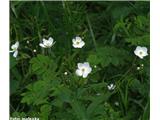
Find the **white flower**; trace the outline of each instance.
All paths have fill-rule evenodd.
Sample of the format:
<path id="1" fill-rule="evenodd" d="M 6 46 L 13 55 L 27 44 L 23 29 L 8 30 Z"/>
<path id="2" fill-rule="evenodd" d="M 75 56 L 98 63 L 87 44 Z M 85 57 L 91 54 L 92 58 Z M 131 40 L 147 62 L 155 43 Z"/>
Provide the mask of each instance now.
<path id="1" fill-rule="evenodd" d="M 32 51 L 36 53 L 38 51 L 35 49 Z"/>
<path id="2" fill-rule="evenodd" d="M 115 104 L 117 106 L 119 106 L 119 102 L 116 101 Z"/>
<path id="3" fill-rule="evenodd" d="M 97 68 L 96 64 L 95 66 L 94 64 L 94 68 Z"/>
<path id="4" fill-rule="evenodd" d="M 79 76 L 83 76 L 81 77 L 86 78 L 88 75 L 92 70 L 92 69 L 89 64 L 88 62 L 83 62 L 85 63 L 79 63 L 77 64 L 78 68 L 76 71 L 76 74 Z"/>
<path id="5" fill-rule="evenodd" d="M 11 49 L 13 49 L 9 52 L 14 52 L 13 55 L 13 57 L 17 57 L 18 53 L 19 42 L 17 41 L 16 43 L 11 46 Z"/>
<path id="6" fill-rule="evenodd" d="M 148 55 L 147 50 L 147 49 L 148 48 L 144 47 L 137 46 L 134 52 L 136 56 L 137 56 L 142 59 L 144 59 L 142 58 Z"/>
<path id="7" fill-rule="evenodd" d="M 85 42 L 80 38 L 82 37 L 76 37 L 72 39 L 72 43 L 74 44 L 72 44 L 74 48 L 82 48 L 85 44 Z"/>
<path id="8" fill-rule="evenodd" d="M 117 85 L 111 84 L 107 86 L 108 88 L 108 90 L 114 90 L 116 86 Z"/>
<path id="9" fill-rule="evenodd" d="M 67 75 L 69 73 L 65 72 L 64 71 L 64 75 Z"/>
<path id="10" fill-rule="evenodd" d="M 27 44 L 31 43 L 29 42 L 31 41 L 27 41 Z"/>
<path id="11" fill-rule="evenodd" d="M 47 41 L 44 37 L 42 41 L 44 41 L 38 45 L 40 45 L 40 46 L 44 48 L 48 48 L 52 47 L 55 43 L 52 37 L 49 37 L 49 39 Z"/>
<path id="12" fill-rule="evenodd" d="M 137 67 L 137 70 L 140 70 L 140 67 Z"/>

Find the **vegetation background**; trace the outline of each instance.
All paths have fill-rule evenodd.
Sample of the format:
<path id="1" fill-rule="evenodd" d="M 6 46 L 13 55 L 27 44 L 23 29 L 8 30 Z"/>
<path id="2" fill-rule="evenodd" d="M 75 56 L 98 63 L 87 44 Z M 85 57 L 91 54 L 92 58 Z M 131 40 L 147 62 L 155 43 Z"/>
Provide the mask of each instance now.
<path id="1" fill-rule="evenodd" d="M 137 46 L 146 46 L 149 50 L 149 9 L 149 2 L 131 1 L 120 2 L 104 1 L 86 1 L 81 2 L 53 1 L 48 2 L 40 1 L 10 1 L 10 43 L 13 44 L 17 41 L 20 41 L 19 53 L 17 58 L 10 56 L 10 117 L 38 117 L 42 120 L 149 120 L 149 57 L 141 59 L 134 55 L 134 51 Z M 92 71 L 86 79 L 84 79 L 75 75 L 75 71 L 77 67 L 77 63 L 86 61 L 89 62 L 92 68 Z M 39 44 L 43 38 L 47 38 L 52 36 L 57 43 L 50 49 L 44 49 L 39 46 Z M 82 37 L 86 44 L 83 48 L 79 49 L 72 48 L 72 38 L 76 36 Z M 116 85 L 115 89 L 111 91 L 106 87 L 111 83 Z M 63 73 L 65 72 L 69 73 L 66 75 Z"/>

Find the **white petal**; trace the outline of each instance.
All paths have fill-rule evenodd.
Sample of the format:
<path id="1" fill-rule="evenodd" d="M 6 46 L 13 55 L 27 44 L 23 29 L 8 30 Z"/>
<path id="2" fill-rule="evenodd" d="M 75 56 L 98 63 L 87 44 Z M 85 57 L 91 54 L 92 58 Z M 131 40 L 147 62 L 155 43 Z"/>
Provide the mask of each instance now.
<path id="1" fill-rule="evenodd" d="M 82 41 L 81 37 L 77 36 L 76 39 L 77 42 L 81 42 Z"/>
<path id="2" fill-rule="evenodd" d="M 83 42 L 82 40 L 79 44 L 79 48 L 82 48 L 85 44 L 84 40 Z"/>
<path id="3" fill-rule="evenodd" d="M 16 48 L 20 47 L 19 46 L 19 44 L 18 40 L 15 44 Z"/>
<path id="4" fill-rule="evenodd" d="M 76 75 L 81 76 L 82 76 L 82 71 L 78 69 L 76 71 Z"/>
<path id="5" fill-rule="evenodd" d="M 134 54 L 137 55 L 137 51 L 135 49 Z"/>
<path id="6" fill-rule="evenodd" d="M 88 73 L 90 73 L 92 70 L 91 66 L 90 68 L 89 66 L 86 71 Z"/>
<path id="7" fill-rule="evenodd" d="M 88 75 L 88 73 L 86 72 L 83 73 L 83 78 L 86 78 Z"/>
<path id="8" fill-rule="evenodd" d="M 84 66 L 86 67 L 90 67 L 89 63 L 88 62 L 84 62 Z"/>
<path id="9" fill-rule="evenodd" d="M 15 49 L 16 48 L 14 43 L 11 47 L 11 49 Z"/>
<path id="10" fill-rule="evenodd" d="M 15 44 L 11 46 L 11 48 L 14 52 L 15 51 L 17 50 L 17 46 Z"/>
<path id="11" fill-rule="evenodd" d="M 55 41 L 51 44 L 53 45 L 57 42 Z"/>
<path id="12" fill-rule="evenodd" d="M 15 51 L 13 55 L 13 57 L 17 57 L 18 53 L 18 51 Z"/>
<path id="13" fill-rule="evenodd" d="M 80 41 L 82 42 L 79 42 L 79 44 L 75 43 L 73 43 L 73 47 L 76 48 L 81 48 L 85 45 L 84 41 Z"/>
<path id="14" fill-rule="evenodd" d="M 42 44 L 46 47 L 49 47 L 50 44 L 49 41 L 46 41 Z"/>
<path id="15" fill-rule="evenodd" d="M 137 56 L 141 59 L 143 59 L 144 56 L 140 55 Z"/>
<path id="16" fill-rule="evenodd" d="M 147 50 L 147 48 L 146 47 L 142 47 L 142 48 L 144 52 L 144 56 L 147 56 L 148 55 Z"/>
<path id="17" fill-rule="evenodd" d="M 114 90 L 116 86 L 117 85 L 115 85 L 111 83 L 111 84 L 107 86 L 108 88 L 108 90 Z"/>
<path id="18" fill-rule="evenodd" d="M 135 50 L 134 52 L 136 56 L 140 57 L 144 54 L 140 54 L 140 52 L 144 53 L 143 52 L 142 50 Z"/>
<path id="19" fill-rule="evenodd" d="M 147 48 L 145 47 L 140 48 L 145 52 L 147 52 Z"/>
<path id="20" fill-rule="evenodd" d="M 146 52 L 145 51 L 144 56 L 148 56 L 148 53 Z"/>
<path id="21" fill-rule="evenodd" d="M 80 70 L 83 66 L 83 64 L 82 63 L 78 63 L 77 65 Z"/>
<path id="22" fill-rule="evenodd" d="M 43 43 L 47 42 L 48 41 L 44 38 L 42 39 Z"/>
<path id="23" fill-rule="evenodd" d="M 76 39 L 74 37 L 72 40 L 73 45 L 74 44 L 76 44 Z"/>
<path id="24" fill-rule="evenodd" d="M 44 48 L 45 48 L 47 47 L 43 45 L 45 44 L 40 43 L 39 45 Z"/>
<path id="25" fill-rule="evenodd" d="M 53 38 L 51 37 L 49 37 L 48 42 L 49 40 L 50 44 L 53 44 Z"/>
<path id="26" fill-rule="evenodd" d="M 111 88 L 108 84 L 107 88 L 108 86 L 108 90 L 111 90 Z"/>
<path id="27" fill-rule="evenodd" d="M 79 45 L 75 44 L 73 44 L 71 45 L 75 48 L 80 48 Z"/>
<path id="28" fill-rule="evenodd" d="M 135 55 L 137 55 L 138 57 L 139 53 L 139 50 L 135 49 L 137 50 L 134 50 Z"/>
<path id="29" fill-rule="evenodd" d="M 142 47 L 141 46 L 137 46 L 136 49 L 137 50 L 142 50 Z"/>

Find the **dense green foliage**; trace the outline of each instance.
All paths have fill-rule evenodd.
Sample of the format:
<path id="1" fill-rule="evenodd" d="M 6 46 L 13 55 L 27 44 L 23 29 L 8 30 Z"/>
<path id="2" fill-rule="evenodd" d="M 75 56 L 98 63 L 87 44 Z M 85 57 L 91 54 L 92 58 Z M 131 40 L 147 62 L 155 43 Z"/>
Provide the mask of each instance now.
<path id="1" fill-rule="evenodd" d="M 10 42 L 12 46 L 18 40 L 20 44 L 18 57 L 14 58 L 11 53 L 10 60 L 10 115 L 13 117 L 38 117 L 42 120 L 149 120 L 149 56 L 147 56 L 143 59 L 138 58 L 134 53 L 135 48 L 138 46 L 145 46 L 149 49 L 149 2 L 75 2 L 66 2 L 62 1 L 56 2 L 36 2 L 14 1 L 10 3 Z M 93 71 L 85 78 L 80 77 L 75 74 L 77 67 L 77 63 L 84 62 L 89 61 Z M 52 36 L 56 42 L 52 48 L 46 49 L 40 47 L 39 44 L 43 38 L 47 38 Z M 85 42 L 85 46 L 81 49 L 77 49 L 72 46 L 72 38 L 76 36 L 81 36 Z M 107 86 L 108 84 L 112 83 L 116 85 L 115 90 L 108 90 Z M 65 72 L 69 73 L 66 75 L 63 73 Z"/>

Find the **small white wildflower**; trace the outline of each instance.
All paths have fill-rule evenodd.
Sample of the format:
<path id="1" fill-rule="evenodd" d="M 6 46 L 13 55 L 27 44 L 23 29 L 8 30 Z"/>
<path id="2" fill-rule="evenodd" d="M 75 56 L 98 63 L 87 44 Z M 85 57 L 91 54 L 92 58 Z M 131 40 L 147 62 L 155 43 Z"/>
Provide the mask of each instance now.
<path id="1" fill-rule="evenodd" d="M 108 88 L 108 90 L 114 90 L 116 86 L 117 85 L 115 85 L 111 83 L 111 84 L 107 86 Z"/>
<path id="2" fill-rule="evenodd" d="M 72 43 L 74 44 L 72 44 L 74 48 L 82 48 L 85 44 L 85 42 L 80 38 L 82 37 L 76 37 L 72 39 Z"/>
<path id="3" fill-rule="evenodd" d="M 119 106 L 119 102 L 116 101 L 115 104 L 117 106 Z"/>
<path id="4" fill-rule="evenodd" d="M 47 40 L 43 38 L 42 43 L 39 44 L 40 46 L 44 48 L 48 48 L 52 47 L 55 43 L 53 38 L 51 37 L 50 36 L 48 40 Z"/>
<path id="5" fill-rule="evenodd" d="M 140 70 L 140 67 L 137 67 L 137 70 Z"/>
<path id="6" fill-rule="evenodd" d="M 96 64 L 95 66 L 94 64 L 94 68 L 97 68 Z"/>
<path id="7" fill-rule="evenodd" d="M 16 43 L 11 46 L 11 49 L 13 49 L 9 52 L 14 52 L 13 55 L 13 57 L 17 57 L 18 53 L 19 42 L 17 41 Z"/>
<path id="8" fill-rule="evenodd" d="M 141 67 L 144 67 L 144 64 L 141 64 Z"/>
<path id="9" fill-rule="evenodd" d="M 32 51 L 36 53 L 38 51 L 35 49 Z"/>
<path id="10" fill-rule="evenodd" d="M 148 55 L 147 50 L 147 48 L 145 47 L 137 46 L 134 52 L 136 56 L 137 56 L 141 59 L 142 59 L 146 56 Z"/>
<path id="11" fill-rule="evenodd" d="M 31 41 L 27 41 L 27 44 L 31 43 L 29 42 Z"/>
<path id="12" fill-rule="evenodd" d="M 92 69 L 89 64 L 88 62 L 83 62 L 85 63 L 78 63 L 77 65 L 78 69 L 76 71 L 76 75 L 81 76 L 84 78 L 86 78 L 88 75 L 92 70 Z"/>
<path id="13" fill-rule="evenodd" d="M 64 75 L 67 75 L 69 73 L 65 72 L 64 71 Z"/>

